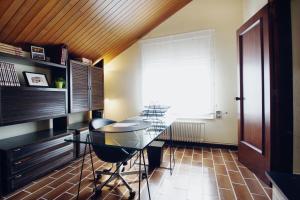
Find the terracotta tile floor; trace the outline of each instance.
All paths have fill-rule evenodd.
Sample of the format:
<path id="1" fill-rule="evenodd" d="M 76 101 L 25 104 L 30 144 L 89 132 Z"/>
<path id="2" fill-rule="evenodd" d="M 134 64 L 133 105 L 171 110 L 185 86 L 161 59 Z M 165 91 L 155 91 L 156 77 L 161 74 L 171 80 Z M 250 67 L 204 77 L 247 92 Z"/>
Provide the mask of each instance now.
<path id="1" fill-rule="evenodd" d="M 157 200 L 218 200 L 216 199 L 232 200 L 236 199 L 243 200 L 266 200 L 271 199 L 271 189 L 261 181 L 245 167 L 237 161 L 237 157 L 236 152 L 223 149 L 216 149 L 196 147 L 192 148 L 177 147 L 175 152 L 176 166 L 172 177 L 168 170 L 160 168 L 152 171 L 149 178 L 152 199 Z M 4 198 L 4 199 L 27 200 L 37 199 L 44 200 L 54 200 L 52 199 L 62 200 L 75 199 L 75 195 L 77 190 L 77 184 L 79 176 L 81 160 L 76 160 L 63 168 L 55 171 L 47 176 L 40 179 Z M 105 187 L 99 199 L 111 200 L 118 199 L 128 199 L 128 193 L 124 185 L 116 186 L 120 183 L 117 180 L 113 187 Z M 85 164 L 80 195 L 80 199 L 87 199 L 91 196 L 93 187 L 91 179 L 92 175 L 91 166 L 88 158 Z M 94 155 L 95 168 L 100 169 L 107 168 L 111 166 L 99 160 Z M 126 178 L 137 191 L 138 185 L 137 176 L 131 175 Z M 168 166 L 169 162 L 169 152 L 167 148 L 164 149 L 164 158 L 162 166 Z M 148 199 L 145 181 L 142 184 L 142 189 L 141 200 Z M 134 170 L 135 166 L 130 170 Z"/>

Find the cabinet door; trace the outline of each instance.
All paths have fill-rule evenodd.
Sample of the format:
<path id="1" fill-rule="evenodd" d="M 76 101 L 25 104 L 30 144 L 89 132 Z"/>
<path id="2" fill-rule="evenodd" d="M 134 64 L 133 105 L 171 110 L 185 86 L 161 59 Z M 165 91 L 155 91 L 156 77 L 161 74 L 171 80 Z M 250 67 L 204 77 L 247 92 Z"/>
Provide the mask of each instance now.
<path id="1" fill-rule="evenodd" d="M 50 119 L 53 118 L 66 115 L 67 111 L 66 106 L 66 90 L 61 90 L 49 88 L 20 87 L 0 87 L 0 125 L 7 125 L 38 120 Z"/>
<path id="2" fill-rule="evenodd" d="M 103 109 L 104 107 L 104 84 L 103 70 L 102 68 L 94 67 L 90 67 L 90 80 L 91 88 L 90 92 L 91 92 L 90 96 L 90 100 L 91 110 Z"/>
<path id="3" fill-rule="evenodd" d="M 89 88 L 88 79 L 88 65 L 86 65 L 76 61 L 70 61 L 70 111 L 71 113 L 78 112 L 88 111 L 89 109 L 89 93 L 88 86 Z"/>

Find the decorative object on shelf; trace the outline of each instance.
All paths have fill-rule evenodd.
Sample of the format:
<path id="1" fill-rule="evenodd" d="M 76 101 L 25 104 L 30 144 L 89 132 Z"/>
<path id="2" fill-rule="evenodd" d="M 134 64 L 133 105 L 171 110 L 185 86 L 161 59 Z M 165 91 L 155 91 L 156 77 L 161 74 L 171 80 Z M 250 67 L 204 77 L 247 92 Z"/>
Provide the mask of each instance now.
<path id="1" fill-rule="evenodd" d="M 49 87 L 49 84 L 48 83 L 46 74 L 30 72 L 23 72 L 24 77 L 28 86 L 37 87 Z"/>
<path id="2" fill-rule="evenodd" d="M 61 88 L 65 88 L 65 79 L 63 77 L 59 77 L 59 78 L 55 80 L 55 86 L 56 88 L 60 88 L 61 90 Z"/>
<path id="3" fill-rule="evenodd" d="M 0 86 L 11 86 L 13 87 L 20 86 L 20 83 L 15 69 L 14 64 L 9 63 L 2 61 L 0 61 Z"/>
<path id="4" fill-rule="evenodd" d="M 35 46 L 31 45 L 31 58 L 35 60 L 45 60 L 45 49 L 42 47 Z"/>
<path id="5" fill-rule="evenodd" d="M 66 44 L 59 44 L 57 45 L 47 45 L 45 46 L 46 52 L 46 56 L 50 57 L 50 61 L 59 64 L 67 66 L 68 56 L 68 48 Z"/>
<path id="6" fill-rule="evenodd" d="M 92 60 L 85 58 L 81 57 L 83 58 L 78 58 L 74 59 L 77 60 L 83 63 L 90 65 L 92 65 L 93 61 L 92 63 Z"/>

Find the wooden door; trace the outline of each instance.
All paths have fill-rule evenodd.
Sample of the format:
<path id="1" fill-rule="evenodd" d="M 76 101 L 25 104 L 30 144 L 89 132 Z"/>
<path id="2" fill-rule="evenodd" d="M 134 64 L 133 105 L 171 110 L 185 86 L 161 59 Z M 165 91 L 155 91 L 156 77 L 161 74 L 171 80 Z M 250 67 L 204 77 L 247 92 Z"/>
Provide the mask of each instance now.
<path id="1" fill-rule="evenodd" d="M 103 109 L 104 107 L 104 87 L 103 68 L 95 67 L 90 67 L 90 107 L 91 105 L 90 109 L 93 110 Z"/>
<path id="2" fill-rule="evenodd" d="M 239 91 L 240 95 L 236 98 L 239 100 L 239 143 L 238 160 L 264 180 L 266 180 L 265 171 L 270 169 L 270 61 L 269 46 L 270 48 L 269 36 L 268 7 L 266 6 L 248 21 L 237 31 L 239 56 Z"/>
<path id="3" fill-rule="evenodd" d="M 88 65 L 75 61 L 70 61 L 70 105 L 69 103 L 71 113 L 87 111 L 89 111 L 89 90 Z"/>

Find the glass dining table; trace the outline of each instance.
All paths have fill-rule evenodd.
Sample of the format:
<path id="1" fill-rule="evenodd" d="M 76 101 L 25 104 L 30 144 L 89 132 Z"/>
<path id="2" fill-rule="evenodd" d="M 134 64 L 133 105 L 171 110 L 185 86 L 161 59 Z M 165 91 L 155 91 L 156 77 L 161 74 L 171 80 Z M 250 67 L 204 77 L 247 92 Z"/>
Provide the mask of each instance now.
<path id="1" fill-rule="evenodd" d="M 82 158 L 82 163 L 81 167 L 80 178 L 78 185 L 77 199 L 79 196 L 80 186 L 82 175 L 84 161 L 87 154 L 91 155 L 90 156 L 93 174 L 94 188 L 94 193 L 93 197 L 97 197 L 100 192 L 101 188 L 109 182 L 108 178 L 101 186 L 97 186 L 95 175 L 95 172 L 93 164 L 92 151 L 92 146 L 99 146 L 113 148 L 122 148 L 131 149 L 137 151 L 137 157 L 139 168 L 139 194 L 138 199 L 140 199 L 141 188 L 142 168 L 143 165 L 143 173 L 145 173 L 145 177 L 147 182 L 147 186 L 149 199 L 151 199 L 150 190 L 148 180 L 148 176 L 146 168 L 146 164 L 145 160 L 144 151 L 154 140 L 158 139 L 160 135 L 166 131 L 169 133 L 170 164 L 168 168 L 170 171 L 171 176 L 175 165 L 174 150 L 173 145 L 172 130 L 171 126 L 175 119 L 171 117 L 162 117 L 150 118 L 138 116 L 123 121 L 111 124 L 89 132 L 85 137 L 81 137 L 80 135 L 76 135 L 65 139 L 65 141 L 75 143 L 85 144 L 84 154 Z M 115 172 L 117 172 L 117 168 Z"/>

